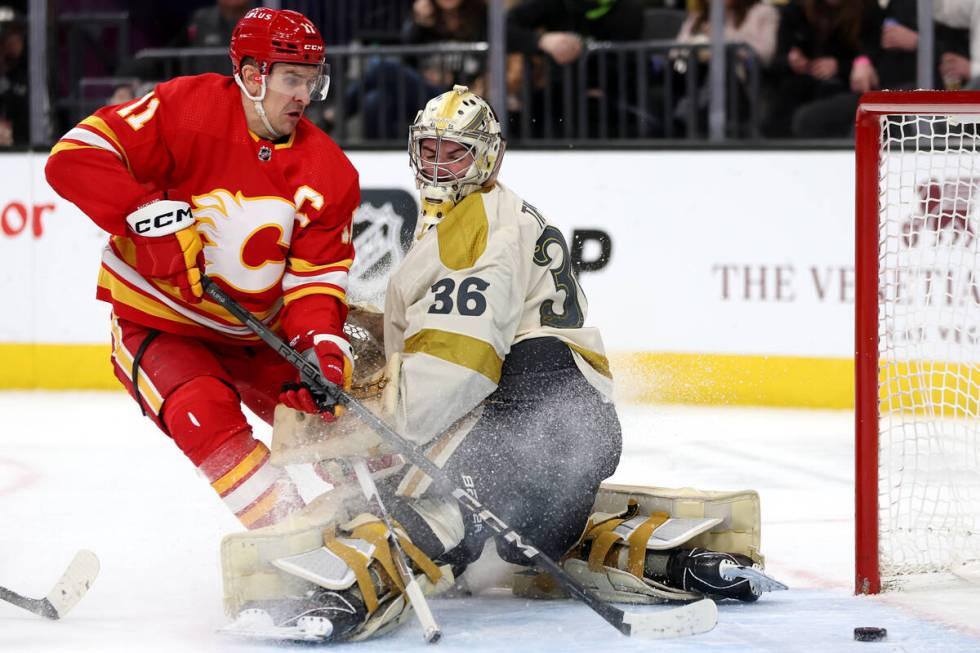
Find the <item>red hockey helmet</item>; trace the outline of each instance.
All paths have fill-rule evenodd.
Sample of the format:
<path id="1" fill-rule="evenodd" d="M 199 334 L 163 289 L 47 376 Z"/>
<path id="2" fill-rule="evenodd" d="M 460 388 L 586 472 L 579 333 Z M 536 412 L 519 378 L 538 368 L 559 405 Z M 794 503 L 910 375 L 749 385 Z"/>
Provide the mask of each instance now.
<path id="1" fill-rule="evenodd" d="M 237 24 L 232 33 L 230 51 L 234 74 L 239 76 L 243 59 L 249 57 L 255 60 L 262 75 L 270 75 L 273 63 L 288 63 L 319 66 L 320 71 L 315 89 L 311 89 L 312 94 L 325 96 L 329 79 L 325 64 L 325 44 L 315 25 L 301 13 L 290 10 L 277 10 L 265 8 L 256 8 L 249 11 Z"/>

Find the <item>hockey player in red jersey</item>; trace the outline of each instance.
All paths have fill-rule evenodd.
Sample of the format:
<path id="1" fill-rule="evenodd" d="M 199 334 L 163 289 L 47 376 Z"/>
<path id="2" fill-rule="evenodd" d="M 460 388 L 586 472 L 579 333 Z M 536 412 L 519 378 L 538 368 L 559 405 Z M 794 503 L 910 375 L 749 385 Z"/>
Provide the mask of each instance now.
<path id="1" fill-rule="evenodd" d="M 111 235 L 102 257 L 96 297 L 111 303 L 112 359 L 116 375 L 147 415 L 199 468 L 235 515 L 248 529 L 271 524 L 303 504 L 288 475 L 268 464 L 269 450 L 253 437 L 239 402 L 269 422 L 278 401 L 302 410 L 314 407 L 308 388 L 295 384 L 296 372 L 225 310 L 202 294 L 202 272 L 296 346 L 313 352 L 327 380 L 347 386 L 352 370 L 352 356 L 343 332 L 348 272 L 354 255 L 351 236 L 352 216 L 360 202 L 357 172 L 337 145 L 302 115 L 310 102 L 325 97 L 329 81 L 324 44 L 316 27 L 300 13 L 259 8 L 249 11 L 234 29 L 230 48 L 234 77 L 211 74 L 174 78 L 133 102 L 101 109 L 67 132 L 53 148 L 45 170 L 50 185 Z"/>

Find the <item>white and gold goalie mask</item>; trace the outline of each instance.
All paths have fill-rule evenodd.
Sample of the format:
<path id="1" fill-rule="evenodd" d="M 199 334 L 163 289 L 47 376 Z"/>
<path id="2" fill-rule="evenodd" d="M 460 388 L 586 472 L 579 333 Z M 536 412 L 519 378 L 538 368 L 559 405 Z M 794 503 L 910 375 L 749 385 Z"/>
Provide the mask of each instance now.
<path id="1" fill-rule="evenodd" d="M 414 124 L 410 127 L 409 142 L 410 164 L 414 171 L 421 198 L 423 221 L 428 224 L 436 223 L 467 195 L 489 184 L 495 177 L 504 152 L 504 143 L 499 122 L 489 104 L 464 86 L 456 85 L 453 89 L 434 98 L 417 114 Z M 444 141 L 450 141 L 462 145 L 466 149 L 452 148 L 457 153 L 449 159 L 440 155 Z M 436 153 L 434 160 L 427 158 L 423 152 L 422 141 L 433 139 Z M 467 167 L 461 167 L 460 162 L 471 158 L 472 163 Z"/>

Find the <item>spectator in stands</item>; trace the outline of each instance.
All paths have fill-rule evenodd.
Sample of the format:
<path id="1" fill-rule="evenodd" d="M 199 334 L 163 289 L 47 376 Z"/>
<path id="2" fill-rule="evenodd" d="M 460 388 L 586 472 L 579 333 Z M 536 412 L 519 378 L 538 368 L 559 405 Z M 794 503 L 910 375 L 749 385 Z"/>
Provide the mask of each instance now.
<path id="1" fill-rule="evenodd" d="M 954 28 L 969 28 L 969 57 L 954 53 L 944 53 L 939 62 L 941 76 L 946 86 L 951 87 L 963 84 L 970 89 L 980 89 L 980 3 L 976 0 L 934 0 L 934 18 Z"/>
<path id="2" fill-rule="evenodd" d="M 470 86 L 478 94 L 484 89 L 485 58 L 468 54 L 434 54 L 430 56 L 401 60 L 380 58 L 371 62 L 361 80 L 350 87 L 344 97 L 346 115 L 362 112 L 364 138 L 371 139 L 403 137 L 406 126 L 414 119 L 419 107 L 424 105 L 427 99 L 452 88 L 455 83 Z M 411 19 L 404 25 L 402 39 L 405 44 L 418 45 L 451 42 L 477 42 L 486 40 L 487 0 L 414 0 Z M 328 111 L 329 120 L 333 120 L 333 113 Z"/>
<path id="3" fill-rule="evenodd" d="M 603 41 L 615 41 L 636 40 L 642 37 L 643 17 L 643 4 L 638 0 L 525 0 L 511 8 L 507 15 L 508 49 L 528 54 L 548 54 L 559 66 L 574 62 L 582 53 L 584 39 Z"/>
<path id="4" fill-rule="evenodd" d="M 642 39 L 644 6 L 641 0 L 525 0 L 510 9 L 507 15 L 507 50 L 532 58 L 532 69 L 536 58 L 546 56 L 560 66 L 573 63 L 583 54 L 585 41 L 629 41 Z M 586 88 L 575 91 L 586 94 L 589 104 L 587 111 L 590 134 L 605 129 L 615 130 L 620 112 L 614 109 L 607 110 L 608 124 L 600 126 L 597 105 L 604 103 L 609 107 L 621 102 L 633 105 L 636 84 L 627 83 L 629 79 L 619 79 L 615 65 L 607 66 L 605 85 L 600 84 L 599 57 L 593 57 L 586 69 Z M 559 103 L 554 103 L 555 115 L 543 116 L 541 110 L 542 102 L 534 100 L 531 123 L 540 126 L 545 118 L 553 121 L 566 120 Z M 533 74 L 534 95 L 540 95 L 544 84 L 552 84 L 555 97 L 562 97 L 558 75 L 547 81 L 545 74 Z M 509 91 L 514 94 L 522 85 L 520 71 L 527 66 L 518 65 L 518 75 L 509 75 L 508 83 Z M 512 128 L 518 126 L 512 114 Z M 516 103 L 510 109 L 520 108 Z"/>
<path id="5" fill-rule="evenodd" d="M 112 92 L 105 102 L 105 106 L 111 106 L 128 102 L 138 97 L 141 97 L 152 91 L 156 83 L 150 82 L 145 82 L 141 83 L 137 80 L 125 80 L 119 82 L 113 87 Z"/>
<path id="6" fill-rule="evenodd" d="M 0 31 L 0 146 L 25 145 L 29 142 L 29 115 L 28 72 L 25 47 L 25 32 L 23 23 L 19 19 L 5 23 Z"/>
<path id="7" fill-rule="evenodd" d="M 759 0 L 725 0 L 725 42 L 743 42 L 752 47 L 763 65 L 768 65 L 772 60 L 776 48 L 779 14 L 775 7 L 763 3 Z M 711 28 L 709 14 L 709 0 L 693 0 L 692 6 L 675 40 L 685 43 L 702 43 L 710 41 Z"/>
<path id="8" fill-rule="evenodd" d="M 881 37 L 881 50 L 878 66 L 881 87 L 888 89 L 908 89 L 917 88 L 918 15 L 917 0 L 891 0 L 886 8 Z M 963 59 L 968 51 L 966 30 L 952 28 L 936 21 L 934 25 L 935 47 L 935 59 L 937 63 L 953 56 Z M 935 80 L 941 80 L 942 76 L 937 64 Z M 956 79 L 951 81 L 958 85 L 964 80 Z"/>
<path id="9" fill-rule="evenodd" d="M 444 42 L 475 42 L 485 40 L 487 35 L 487 9 L 485 0 L 415 0 L 413 4 L 413 17 L 405 26 L 403 41 L 409 44 L 430 44 Z M 468 54 L 457 54 L 448 56 L 435 56 L 424 58 L 417 64 L 427 83 L 436 89 L 435 93 L 428 93 L 431 97 L 458 84 L 469 86 L 474 93 L 482 95 L 481 88 L 485 83 L 482 77 L 486 67 L 484 59 Z"/>
<path id="10" fill-rule="evenodd" d="M 859 95 L 876 87 L 880 84 L 875 63 L 880 51 L 881 31 L 884 15 L 876 0 L 804 0 L 785 6 L 781 19 L 777 51 L 773 64 L 781 70 L 766 130 L 771 137 L 793 136 L 801 138 L 847 137 L 851 132 Z"/>
<path id="11" fill-rule="evenodd" d="M 776 8 L 757 0 L 725 0 L 725 41 L 744 43 L 751 47 L 763 69 L 769 65 L 775 53 L 779 20 L 779 14 Z M 689 97 L 686 75 L 690 74 L 688 67 L 692 59 L 683 48 L 672 51 L 673 69 L 670 81 L 673 86 L 673 97 L 680 98 L 673 110 L 673 120 L 680 123 L 694 114 L 702 130 L 706 129 L 708 108 L 710 104 L 710 78 L 707 70 L 710 59 L 710 50 L 700 48 L 693 60 L 698 69 L 696 75 L 701 84 L 694 97 Z M 693 44 L 706 44 L 711 41 L 710 0 L 693 0 L 687 16 L 676 37 L 678 42 Z M 744 115 L 748 107 L 748 96 L 744 84 L 748 76 L 743 59 L 732 68 L 740 82 L 737 86 L 740 114 Z M 691 102 L 697 105 L 692 113 Z M 660 96 L 659 90 L 654 90 L 655 95 Z M 661 105 L 661 99 L 657 99 L 656 104 Z"/>
<path id="12" fill-rule="evenodd" d="M 230 43 L 232 32 L 239 20 L 252 8 L 253 4 L 252 0 L 217 0 L 215 5 L 199 9 L 194 12 L 184 35 L 185 45 L 189 47 L 225 47 Z"/>
<path id="13" fill-rule="evenodd" d="M 233 29 L 240 19 L 252 8 L 254 3 L 250 0 L 217 0 L 215 5 L 199 9 L 194 12 L 181 39 L 174 44 L 175 47 L 209 47 L 226 48 L 230 43 Z M 225 55 L 216 55 L 212 57 L 204 57 L 190 60 L 180 74 L 198 74 L 206 72 L 216 72 L 230 75 L 232 72 L 229 58 Z"/>
<path id="14" fill-rule="evenodd" d="M 238 22 L 255 4 L 252 0 L 217 0 L 214 5 L 198 9 L 192 15 L 186 27 L 166 46 L 172 48 L 228 48 L 233 28 Z M 122 76 L 133 76 L 145 81 L 163 81 L 168 75 L 168 70 L 173 74 L 190 75 L 212 72 L 231 75 L 231 65 L 226 53 L 213 56 L 204 56 L 176 61 L 177 69 L 168 69 L 165 63 L 159 60 L 137 60 L 119 69 Z"/>
<path id="15" fill-rule="evenodd" d="M 135 84 L 128 82 L 115 85 L 111 94 L 106 101 L 106 106 L 111 106 L 124 103 L 135 99 L 136 95 L 136 91 Z"/>

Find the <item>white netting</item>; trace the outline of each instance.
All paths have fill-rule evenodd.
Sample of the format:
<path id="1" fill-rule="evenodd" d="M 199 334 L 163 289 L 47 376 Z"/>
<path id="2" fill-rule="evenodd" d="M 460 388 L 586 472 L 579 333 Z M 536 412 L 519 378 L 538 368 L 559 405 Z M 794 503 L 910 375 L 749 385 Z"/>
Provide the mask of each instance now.
<path id="1" fill-rule="evenodd" d="M 881 118 L 881 156 L 879 196 L 879 346 L 880 350 L 879 493 L 879 556 L 882 578 L 950 569 L 964 561 L 980 559 L 980 247 L 980 143 L 977 117 L 888 115 Z"/>

